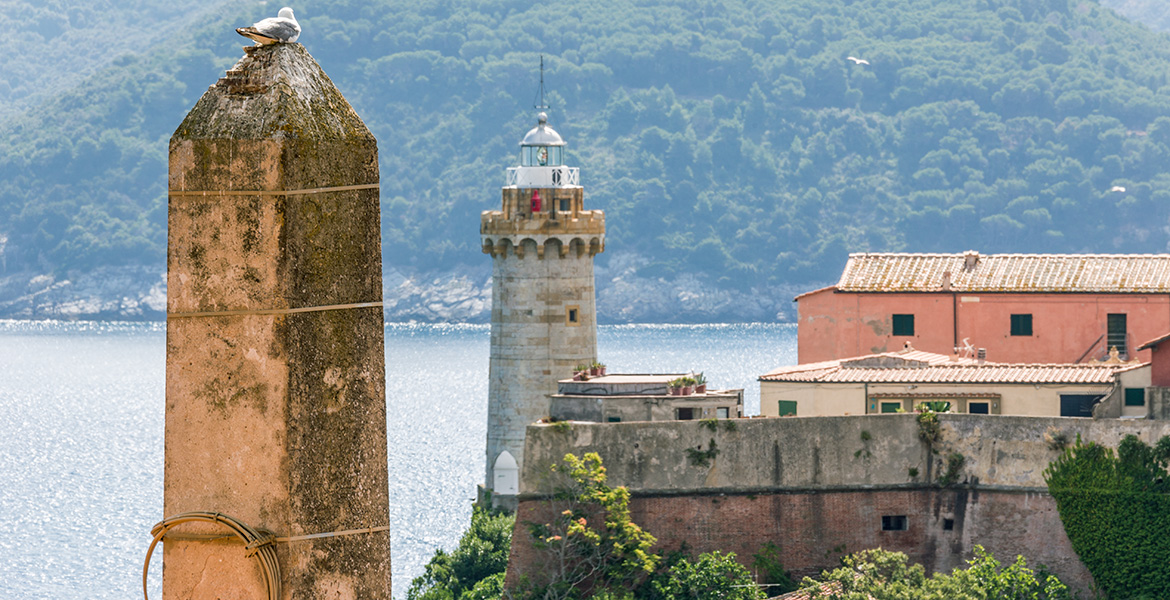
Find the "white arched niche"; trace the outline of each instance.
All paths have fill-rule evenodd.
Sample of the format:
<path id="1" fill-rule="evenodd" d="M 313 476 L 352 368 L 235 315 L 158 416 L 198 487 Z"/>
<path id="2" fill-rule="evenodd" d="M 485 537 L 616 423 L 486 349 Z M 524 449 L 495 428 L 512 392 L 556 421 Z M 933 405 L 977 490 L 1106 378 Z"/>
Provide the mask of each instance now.
<path id="1" fill-rule="evenodd" d="M 493 493 L 501 495 L 518 495 L 518 479 L 519 470 L 515 458 L 506 450 L 498 455 L 493 468 L 494 478 Z"/>

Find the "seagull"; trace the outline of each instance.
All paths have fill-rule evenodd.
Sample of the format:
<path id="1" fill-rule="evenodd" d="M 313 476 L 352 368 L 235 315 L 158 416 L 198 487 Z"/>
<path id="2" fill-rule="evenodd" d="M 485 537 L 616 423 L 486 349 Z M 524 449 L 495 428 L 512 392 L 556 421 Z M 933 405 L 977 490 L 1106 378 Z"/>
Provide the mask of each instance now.
<path id="1" fill-rule="evenodd" d="M 236 32 L 242 36 L 247 37 L 255 41 L 257 45 L 266 45 L 278 43 L 289 43 L 294 42 L 298 39 L 301 29 L 294 16 L 291 8 L 285 7 L 279 10 L 277 18 L 267 18 L 255 23 L 252 27 L 237 28 Z"/>
<path id="2" fill-rule="evenodd" d="M 1127 189 L 1123 186 L 1113 186 L 1110 190 L 1110 192 L 1114 192 L 1125 193 Z"/>
<path id="3" fill-rule="evenodd" d="M 869 61 L 859 58 L 852 56 L 848 56 L 847 59 L 858 65 L 870 65 Z"/>

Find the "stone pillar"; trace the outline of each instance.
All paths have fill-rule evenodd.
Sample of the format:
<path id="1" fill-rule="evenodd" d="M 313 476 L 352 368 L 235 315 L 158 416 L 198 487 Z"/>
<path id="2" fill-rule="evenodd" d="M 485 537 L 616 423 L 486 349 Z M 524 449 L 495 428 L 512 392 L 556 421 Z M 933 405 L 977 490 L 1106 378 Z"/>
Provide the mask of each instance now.
<path id="1" fill-rule="evenodd" d="M 481 239 L 484 252 L 493 256 L 493 287 L 489 376 L 489 400 L 485 486 L 498 488 L 500 478 L 494 468 L 504 451 L 510 454 L 522 472 L 526 426 L 549 415 L 550 395 L 557 392 L 557 380 L 572 377 L 575 365 L 596 361 L 597 330 L 593 265 L 594 256 L 604 250 L 605 216 L 602 210 L 582 211 L 583 189 L 578 186 L 538 190 L 550 207 L 560 206 L 562 198 L 572 210 L 558 213 L 555 207 L 536 214 L 528 210 L 532 189 L 503 188 L 501 211 L 485 211 L 481 216 Z M 497 490 L 492 502 L 505 508 L 514 508 L 515 497 L 501 496 Z"/>
<path id="2" fill-rule="evenodd" d="M 299 43 L 254 47 L 200 99 L 171 138 L 169 161 L 169 218 L 164 513 L 168 516 L 191 511 L 221 512 L 284 538 L 368 528 L 376 530 L 277 543 L 283 598 L 390 598 L 390 560 L 378 166 L 375 138 L 306 50 Z M 260 570 L 238 542 L 194 539 L 192 534 L 226 532 L 213 524 L 192 523 L 179 526 L 164 539 L 163 598 L 266 598 Z"/>

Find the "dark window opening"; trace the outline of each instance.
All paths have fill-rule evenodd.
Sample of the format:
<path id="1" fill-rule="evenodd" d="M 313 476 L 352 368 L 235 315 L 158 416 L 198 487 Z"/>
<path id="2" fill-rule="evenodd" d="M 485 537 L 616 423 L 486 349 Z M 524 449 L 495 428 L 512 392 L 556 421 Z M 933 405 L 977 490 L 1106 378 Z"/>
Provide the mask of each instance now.
<path id="1" fill-rule="evenodd" d="M 884 515 L 882 518 L 882 531 L 904 531 L 908 529 L 907 517 L 904 515 Z"/>
<path id="2" fill-rule="evenodd" d="M 1012 314 L 1010 317 L 1010 327 L 1012 336 L 1033 336 L 1032 318 L 1032 314 Z"/>
<path id="3" fill-rule="evenodd" d="M 914 322 L 914 314 L 893 314 L 892 319 L 893 336 L 911 336 L 915 335 Z"/>
<path id="4" fill-rule="evenodd" d="M 797 413 L 797 401 L 792 401 L 780 400 L 778 403 L 778 416 L 795 416 Z"/>
<path id="5" fill-rule="evenodd" d="M 899 401 L 895 402 L 881 402 L 881 413 L 896 413 L 902 408 L 902 402 Z"/>
<path id="6" fill-rule="evenodd" d="M 989 402 L 969 402 L 968 407 L 968 414 L 990 414 L 989 409 Z"/>
<path id="7" fill-rule="evenodd" d="M 1144 388 L 1125 388 L 1124 406 L 1145 406 L 1145 392 Z"/>
<path id="8" fill-rule="evenodd" d="M 570 308 L 568 311 L 568 321 L 571 323 L 578 323 L 578 309 Z"/>
<path id="9" fill-rule="evenodd" d="M 607 422 L 612 423 L 618 423 L 622 421 L 622 418 L 619 416 L 611 416 L 607 418 Z"/>
<path id="10" fill-rule="evenodd" d="M 1115 347 L 1118 351 L 1121 358 L 1128 358 L 1127 329 L 1127 314 L 1107 314 L 1107 330 L 1106 349 L 1107 351 Z"/>
<path id="11" fill-rule="evenodd" d="M 570 201 L 567 199 L 560 199 L 560 206 L 559 210 L 563 212 L 568 212 L 570 209 Z"/>
<path id="12" fill-rule="evenodd" d="M 1071 394 L 1060 394 L 1061 411 L 1060 416 L 1065 417 L 1092 417 L 1092 409 L 1096 402 L 1101 397 L 1097 395 Z"/>
<path id="13" fill-rule="evenodd" d="M 948 518 L 944 518 L 943 523 L 943 529 L 946 531 L 952 531 L 954 528 L 954 519 Z"/>
<path id="14" fill-rule="evenodd" d="M 695 408 L 678 408 L 676 413 L 677 415 L 677 420 L 694 420 L 695 416 Z"/>

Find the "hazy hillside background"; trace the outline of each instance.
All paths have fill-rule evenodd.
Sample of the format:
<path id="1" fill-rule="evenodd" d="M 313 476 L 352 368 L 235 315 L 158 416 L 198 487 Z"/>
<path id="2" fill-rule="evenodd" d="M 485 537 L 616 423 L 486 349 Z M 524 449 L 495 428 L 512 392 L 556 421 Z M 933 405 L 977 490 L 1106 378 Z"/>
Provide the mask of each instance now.
<path id="1" fill-rule="evenodd" d="M 849 251 L 1166 252 L 1170 239 L 1170 39 L 1089 0 L 842 0 L 527 3 L 514 1 L 310 0 L 293 6 L 304 29 L 301 39 L 378 137 L 381 154 L 384 250 L 392 318 L 483 318 L 490 262 L 478 249 L 478 212 L 497 206 L 504 168 L 516 162 L 517 141 L 532 124 L 539 55 L 545 54 L 552 123 L 570 143 L 570 162 L 581 167 L 589 205 L 607 210 L 610 242 L 598 261 L 599 310 L 607 320 L 770 319 L 787 310 L 791 294 L 836 278 Z M 147 314 L 159 310 L 159 278 L 165 263 L 166 141 L 186 110 L 243 52 L 232 28 L 275 13 L 280 4 L 195 2 L 176 7 L 160 0 L 45 1 L 0 0 L 0 23 L 8 33 L 0 50 L 0 314 L 48 314 L 64 302 L 77 314 Z M 1161 0 L 1102 0 L 1154 26 L 1165 27 L 1170 11 Z M 119 296 L 122 277 L 144 291 Z"/>

